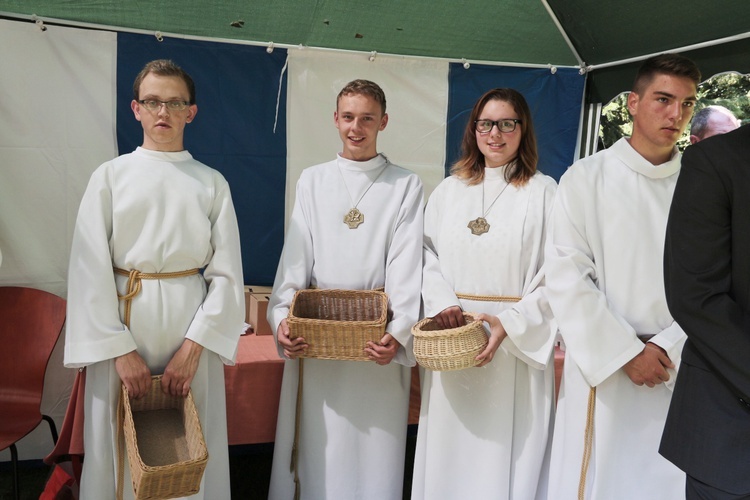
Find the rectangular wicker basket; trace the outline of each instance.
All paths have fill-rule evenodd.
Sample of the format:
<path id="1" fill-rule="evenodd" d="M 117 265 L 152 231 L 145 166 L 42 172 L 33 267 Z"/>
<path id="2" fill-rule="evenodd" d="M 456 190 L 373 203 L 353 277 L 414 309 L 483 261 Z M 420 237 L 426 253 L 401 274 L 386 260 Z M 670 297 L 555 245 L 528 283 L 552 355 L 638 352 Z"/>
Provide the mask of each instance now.
<path id="1" fill-rule="evenodd" d="M 364 350 L 368 341 L 379 342 L 384 335 L 388 316 L 388 298 L 384 292 L 372 290 L 305 289 L 297 291 L 293 299 L 287 319 L 291 340 L 302 336 L 308 345 L 305 355 L 300 357 L 341 360 L 368 360 Z"/>
<path id="2" fill-rule="evenodd" d="M 201 480 L 208 460 L 208 454 L 199 418 L 191 391 L 185 398 L 164 394 L 161 389 L 161 376 L 154 376 L 149 394 L 140 399 L 132 401 L 123 385 L 122 398 L 124 418 L 120 423 L 123 429 L 132 482 L 136 500 L 165 499 L 192 495 L 199 492 Z"/>

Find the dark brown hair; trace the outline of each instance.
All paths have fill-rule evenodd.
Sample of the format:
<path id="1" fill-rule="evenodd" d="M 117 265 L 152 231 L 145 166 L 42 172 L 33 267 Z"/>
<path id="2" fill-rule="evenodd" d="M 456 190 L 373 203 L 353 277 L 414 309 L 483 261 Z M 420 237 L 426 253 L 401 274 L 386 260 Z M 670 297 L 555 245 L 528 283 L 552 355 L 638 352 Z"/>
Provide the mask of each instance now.
<path id="1" fill-rule="evenodd" d="M 632 87 L 632 91 L 639 95 L 652 82 L 656 75 L 660 74 L 669 75 L 686 78 L 694 82 L 697 87 L 701 80 L 701 73 L 696 64 L 691 60 L 681 55 L 673 53 L 665 53 L 646 59 L 639 68 Z"/>
<path id="2" fill-rule="evenodd" d="M 136 101 L 140 99 L 139 92 L 142 81 L 150 72 L 160 76 L 179 77 L 185 82 L 189 92 L 189 99 L 190 104 L 195 104 L 195 86 L 191 76 L 179 66 L 171 60 L 159 59 L 147 63 L 136 77 L 133 86 L 133 97 Z"/>
<path id="3" fill-rule="evenodd" d="M 521 128 L 521 139 L 517 155 L 505 171 L 505 177 L 506 181 L 518 186 L 524 185 L 535 174 L 538 160 L 537 144 L 530 110 L 524 96 L 515 90 L 508 88 L 496 88 L 485 93 L 475 104 L 470 115 L 464 132 L 461 149 L 463 155 L 452 165 L 451 174 L 468 181 L 469 186 L 480 183 L 484 177 L 485 159 L 478 146 L 476 138 L 475 123 L 487 103 L 493 100 L 504 101 L 511 105 L 518 116 L 519 122 L 516 126 Z"/>

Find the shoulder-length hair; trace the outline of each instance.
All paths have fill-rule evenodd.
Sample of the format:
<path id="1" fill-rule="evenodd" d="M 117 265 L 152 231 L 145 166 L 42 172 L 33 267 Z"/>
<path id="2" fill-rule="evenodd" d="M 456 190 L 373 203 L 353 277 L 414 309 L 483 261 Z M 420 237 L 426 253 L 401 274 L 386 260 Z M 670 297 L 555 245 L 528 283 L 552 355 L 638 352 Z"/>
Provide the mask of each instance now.
<path id="1" fill-rule="evenodd" d="M 492 100 L 500 100 L 510 104 L 518 116 L 519 123 L 517 125 L 521 130 L 521 139 L 517 155 L 505 171 L 505 181 L 521 187 L 535 174 L 538 160 L 537 144 L 530 109 L 523 95 L 514 89 L 506 88 L 496 88 L 487 92 L 475 103 L 465 129 L 461 147 L 461 157 L 452 165 L 451 174 L 467 181 L 470 186 L 480 183 L 484 177 L 485 159 L 478 146 L 476 138 L 475 123 L 487 103 Z"/>

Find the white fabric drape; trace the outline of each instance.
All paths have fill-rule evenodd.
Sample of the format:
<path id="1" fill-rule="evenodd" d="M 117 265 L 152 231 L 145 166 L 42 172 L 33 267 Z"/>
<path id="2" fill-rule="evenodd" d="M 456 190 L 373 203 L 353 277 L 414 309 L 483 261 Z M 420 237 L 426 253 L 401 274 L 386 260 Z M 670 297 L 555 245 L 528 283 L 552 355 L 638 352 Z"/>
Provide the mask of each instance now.
<path id="1" fill-rule="evenodd" d="M 287 142 L 286 219 L 290 219 L 295 198 L 295 186 L 303 169 L 312 165 L 329 161 L 334 152 L 341 152 L 341 143 L 333 121 L 337 94 L 347 83 L 355 79 L 369 79 L 382 87 L 386 97 L 389 122 L 385 130 L 378 135 L 378 150 L 386 153 L 390 161 L 418 174 L 424 185 L 426 198 L 444 177 L 446 122 L 448 99 L 448 75 L 449 67 L 448 62 L 379 55 L 371 62 L 366 55 L 309 49 L 289 50 Z"/>
<path id="2" fill-rule="evenodd" d="M 38 288 L 65 297 L 70 244 L 78 206 L 93 169 L 117 154 L 115 138 L 116 33 L 49 26 L 43 31 L 33 23 L 0 20 L 0 165 L 0 245 L 3 255 L 0 271 L 0 286 L 18 285 Z M 62 340 L 51 357 L 47 374 L 42 411 L 51 416 L 61 425 L 75 372 L 62 368 Z M 48 428 L 44 423 L 19 444 L 19 459 L 40 458 L 51 450 L 52 442 Z M 0 452 L 0 460 L 9 460 L 8 450 Z"/>

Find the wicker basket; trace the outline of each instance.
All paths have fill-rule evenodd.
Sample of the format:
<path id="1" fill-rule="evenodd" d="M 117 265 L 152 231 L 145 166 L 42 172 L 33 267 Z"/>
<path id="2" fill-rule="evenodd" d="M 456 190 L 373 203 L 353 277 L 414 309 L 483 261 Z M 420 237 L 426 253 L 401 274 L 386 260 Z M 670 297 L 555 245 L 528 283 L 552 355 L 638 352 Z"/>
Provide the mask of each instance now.
<path id="1" fill-rule="evenodd" d="M 426 369 L 437 371 L 457 370 L 475 366 L 480 363 L 474 358 L 484 350 L 488 343 L 488 337 L 481 321 L 477 320 L 472 313 L 463 313 L 466 324 L 460 327 L 449 329 L 443 329 L 431 318 L 425 318 L 412 327 L 412 332 L 414 339 L 414 352 L 417 362 Z"/>
<path id="2" fill-rule="evenodd" d="M 290 332 L 290 340 L 301 336 L 309 346 L 302 357 L 310 358 L 344 360 L 369 360 L 364 351 L 368 341 L 379 342 L 384 335 L 388 314 L 388 299 L 384 292 L 368 290 L 305 289 L 297 291 L 293 299 L 287 320 Z"/>
<path id="3" fill-rule="evenodd" d="M 164 394 L 161 389 L 161 376 L 154 376 L 149 394 L 138 400 L 131 400 L 123 384 L 122 397 L 124 411 L 123 428 L 133 487 L 136 499 L 165 499 L 192 495 L 199 492 L 201 480 L 208 460 L 208 455 L 199 418 L 191 392 L 184 398 Z"/>

